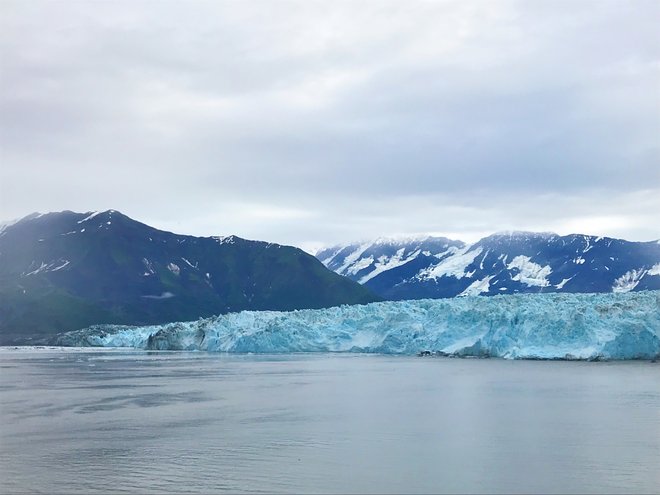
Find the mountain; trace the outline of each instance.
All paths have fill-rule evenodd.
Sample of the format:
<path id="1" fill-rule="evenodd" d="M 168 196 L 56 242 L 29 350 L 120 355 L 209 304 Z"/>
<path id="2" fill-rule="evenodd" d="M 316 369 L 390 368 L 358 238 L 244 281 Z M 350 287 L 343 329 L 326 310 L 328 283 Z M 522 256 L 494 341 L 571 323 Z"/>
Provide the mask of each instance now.
<path id="1" fill-rule="evenodd" d="M 325 268 L 317 259 L 297 248 L 235 237 L 195 237 L 164 232 L 134 220 L 114 210 L 104 212 L 32 214 L 18 221 L 0 226 L 0 344 L 43 342 L 56 333 L 102 323 L 127 324 L 152 324 L 191 319 L 242 310 L 285 310 L 327 307 L 342 304 L 365 303 L 380 300 L 370 290 Z"/>
<path id="2" fill-rule="evenodd" d="M 396 240 L 381 239 L 376 241 L 335 246 L 318 252 L 316 256 L 329 268 L 368 287 L 383 298 L 393 300 L 540 292 L 621 292 L 660 289 L 660 241 L 638 242 L 576 234 L 561 236 L 552 233 L 510 232 L 491 235 L 473 244 L 443 238 L 431 237 Z"/>

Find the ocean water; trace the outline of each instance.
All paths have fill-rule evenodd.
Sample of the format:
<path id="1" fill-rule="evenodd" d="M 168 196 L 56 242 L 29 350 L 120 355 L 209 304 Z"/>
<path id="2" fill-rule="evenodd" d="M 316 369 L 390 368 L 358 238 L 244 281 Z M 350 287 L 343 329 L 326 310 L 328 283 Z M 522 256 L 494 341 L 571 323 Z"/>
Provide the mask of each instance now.
<path id="1" fill-rule="evenodd" d="M 651 493 L 660 492 L 660 365 L 648 362 L 556 362 L 339 354 L 242 355 L 81 349 L 0 349 L 0 493 L 176 493 L 180 492 L 387 493 L 530 493 Z"/>

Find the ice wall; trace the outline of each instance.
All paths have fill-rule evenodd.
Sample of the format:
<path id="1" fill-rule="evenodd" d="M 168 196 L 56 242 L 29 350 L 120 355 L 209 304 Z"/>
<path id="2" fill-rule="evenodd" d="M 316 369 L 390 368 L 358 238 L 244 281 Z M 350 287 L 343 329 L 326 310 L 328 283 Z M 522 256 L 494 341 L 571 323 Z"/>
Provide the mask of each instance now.
<path id="1" fill-rule="evenodd" d="M 362 352 L 396 354 L 413 354 L 425 350 L 459 356 L 489 356 L 506 358 L 555 359 L 654 359 L 660 357 L 660 291 L 603 294 L 533 294 L 434 300 L 401 301 L 288 312 L 248 311 L 193 321 L 145 327 L 129 327 L 102 325 L 60 335 L 58 345 L 124 347 L 159 350 L 191 350 L 266 353 L 311 352 Z"/>

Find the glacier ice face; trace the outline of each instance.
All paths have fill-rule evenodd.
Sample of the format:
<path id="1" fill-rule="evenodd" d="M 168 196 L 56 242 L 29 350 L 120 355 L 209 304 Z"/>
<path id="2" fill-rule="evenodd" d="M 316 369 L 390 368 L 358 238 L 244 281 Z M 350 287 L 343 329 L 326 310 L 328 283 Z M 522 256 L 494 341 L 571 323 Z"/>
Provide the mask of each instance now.
<path id="1" fill-rule="evenodd" d="M 101 325 L 63 334 L 57 340 L 58 345 L 120 347 L 160 350 L 196 350 L 247 353 L 332 352 L 360 352 L 398 354 L 414 354 L 424 349 L 457 356 L 488 356 L 515 359 L 654 359 L 660 357 L 660 291 L 604 294 L 529 294 L 496 296 L 491 298 L 467 297 L 452 299 L 387 302 L 288 312 L 264 311 L 247 311 L 194 321 L 139 327 Z"/>

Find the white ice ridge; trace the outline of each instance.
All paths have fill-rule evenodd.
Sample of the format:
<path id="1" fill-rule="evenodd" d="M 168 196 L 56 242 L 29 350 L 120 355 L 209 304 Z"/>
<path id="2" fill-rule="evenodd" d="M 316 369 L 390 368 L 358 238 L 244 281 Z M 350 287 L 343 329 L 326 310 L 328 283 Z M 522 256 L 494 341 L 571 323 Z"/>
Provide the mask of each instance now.
<path id="1" fill-rule="evenodd" d="M 460 356 L 489 356 L 513 359 L 652 359 L 660 357 L 660 290 L 624 293 L 594 294 L 528 294 L 429 300 L 387 302 L 288 312 L 264 311 L 245 311 L 189 322 L 137 327 L 102 325 L 61 335 L 57 341 L 59 345 L 121 347 L 161 350 L 197 350 L 240 353 L 353 352 L 413 354 L 425 349 Z"/>

